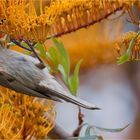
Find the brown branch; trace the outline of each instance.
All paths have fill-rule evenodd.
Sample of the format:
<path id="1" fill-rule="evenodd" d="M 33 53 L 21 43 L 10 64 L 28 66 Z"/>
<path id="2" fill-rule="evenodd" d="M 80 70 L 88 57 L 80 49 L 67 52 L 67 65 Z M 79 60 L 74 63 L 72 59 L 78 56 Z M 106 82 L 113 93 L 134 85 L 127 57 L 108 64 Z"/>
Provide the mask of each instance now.
<path id="1" fill-rule="evenodd" d="M 54 37 L 59 37 L 66 34 L 73 32 L 82 28 L 86 28 L 98 22 L 102 21 L 102 20 L 107 18 L 109 16 L 118 11 L 123 9 L 123 5 L 122 7 L 119 7 L 117 8 L 113 11 L 100 18 L 97 20 L 93 20 L 92 22 L 79 26 L 76 28 L 68 30 L 64 32 L 57 33 L 53 35 L 50 35 Z M 50 36 L 46 39 L 50 39 L 51 37 Z"/>
<path id="2" fill-rule="evenodd" d="M 83 124 L 84 120 L 84 115 L 81 111 L 81 109 L 79 105 L 78 107 L 79 111 L 78 115 L 79 125 Z"/>
<path id="3" fill-rule="evenodd" d="M 32 44 L 28 41 L 24 39 L 23 41 L 28 45 L 35 56 L 40 62 L 41 64 L 40 63 L 41 67 L 43 67 L 41 66 L 45 67 L 45 64 L 44 63 L 38 55 L 34 48 L 35 43 Z"/>
<path id="4" fill-rule="evenodd" d="M 48 137 L 52 139 L 58 139 L 56 140 L 60 139 L 65 140 L 71 137 L 78 137 L 80 134 L 80 132 L 84 124 L 83 125 L 84 121 L 83 116 L 84 118 L 84 116 L 82 112 L 81 113 L 81 109 L 82 108 L 78 107 L 79 111 L 78 113 L 78 117 L 79 123 L 78 121 L 78 126 L 74 132 L 72 133 L 74 134 L 70 134 L 65 131 L 60 125 L 56 124 L 53 130 L 49 132 Z"/>
<path id="5" fill-rule="evenodd" d="M 84 115 L 81 111 L 81 109 L 82 108 L 78 107 L 79 111 L 78 116 L 79 123 L 78 121 L 78 126 L 73 133 L 74 138 L 75 137 L 78 137 L 80 134 L 81 130 L 83 126 L 84 120 Z"/>
<path id="6" fill-rule="evenodd" d="M 29 48 L 27 48 L 23 46 L 20 42 L 15 39 L 10 38 L 10 41 L 14 43 L 16 45 L 26 50 L 31 51 L 33 51 Z"/>

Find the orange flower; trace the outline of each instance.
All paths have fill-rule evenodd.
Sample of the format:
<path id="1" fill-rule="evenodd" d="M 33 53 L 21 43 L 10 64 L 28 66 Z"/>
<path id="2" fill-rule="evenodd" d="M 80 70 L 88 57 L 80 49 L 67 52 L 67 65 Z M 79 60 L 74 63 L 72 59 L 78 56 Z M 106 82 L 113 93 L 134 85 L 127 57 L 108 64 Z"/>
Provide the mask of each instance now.
<path id="1" fill-rule="evenodd" d="M 116 47 L 117 53 L 118 51 L 118 56 L 120 56 L 124 54 L 128 48 L 131 40 L 133 39 L 136 34 L 136 32 L 130 31 L 132 32 L 128 32 L 123 35 L 121 41 L 117 44 L 115 45 L 117 45 Z M 139 60 L 140 58 L 140 46 L 139 48 L 140 42 L 140 36 L 138 36 L 135 41 L 134 47 L 133 48 L 131 54 L 130 60 Z"/>
<path id="2" fill-rule="evenodd" d="M 0 139 L 11 139 L 15 140 L 16 139 L 43 139 L 47 137 L 48 132 L 50 132 L 53 128 L 55 124 L 55 113 L 54 108 L 55 106 L 53 102 L 49 100 L 41 99 L 24 95 L 11 90 L 0 86 Z"/>
<path id="3" fill-rule="evenodd" d="M 74 31 L 78 29 L 95 23 L 105 18 L 116 11 L 120 9 L 131 9 L 132 5 L 137 1 L 135 0 L 131 1 L 121 0 L 112 0 L 114 1 L 106 0 L 52 0 L 48 2 L 43 5 L 43 1 L 39 0 L 39 8 L 36 8 L 35 1 L 36 0 L 8 0 L 10 1 L 5 0 L 1 0 L 0 5 L 0 15 L 1 19 L 3 19 L 6 21 L 1 25 L 0 26 L 0 30 L 15 37 L 15 36 L 19 35 L 24 38 L 31 39 L 36 41 L 43 42 L 47 39 L 48 35 L 52 35 L 57 36 Z"/>

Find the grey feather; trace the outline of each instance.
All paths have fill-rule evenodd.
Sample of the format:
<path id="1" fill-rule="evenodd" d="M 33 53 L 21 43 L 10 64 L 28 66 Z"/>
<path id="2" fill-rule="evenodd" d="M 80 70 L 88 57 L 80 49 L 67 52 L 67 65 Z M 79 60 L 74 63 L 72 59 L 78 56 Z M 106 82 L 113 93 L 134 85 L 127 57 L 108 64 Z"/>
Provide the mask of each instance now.
<path id="1" fill-rule="evenodd" d="M 88 109 L 100 109 L 96 107 L 96 106 L 76 97 L 70 94 L 69 91 L 62 87 L 49 72 L 47 68 L 43 69 L 40 69 L 35 65 L 39 62 L 31 57 L 17 52 L 0 47 L 0 85 L 1 85 L 19 92 L 22 93 L 43 98 L 52 99 L 50 100 L 60 101 L 64 100 Z"/>
<path id="2" fill-rule="evenodd" d="M 52 97 L 48 95 L 44 95 L 38 92 L 27 87 L 26 87 L 14 78 L 10 75 L 9 75 L 6 73 L 2 71 L 0 71 L 0 85 L 1 85 L 5 87 L 9 88 L 18 92 L 21 92 L 27 95 L 34 96 L 42 98 L 50 99 L 56 101 L 62 102 L 63 101 L 57 98 L 53 97 Z"/>

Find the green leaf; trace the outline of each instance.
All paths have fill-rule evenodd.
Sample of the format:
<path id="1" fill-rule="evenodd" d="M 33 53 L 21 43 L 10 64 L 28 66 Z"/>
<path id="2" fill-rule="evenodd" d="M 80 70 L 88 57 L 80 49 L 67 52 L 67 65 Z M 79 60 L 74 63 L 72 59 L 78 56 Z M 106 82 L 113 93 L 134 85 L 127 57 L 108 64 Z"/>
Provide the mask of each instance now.
<path id="1" fill-rule="evenodd" d="M 82 60 L 81 60 L 76 64 L 73 76 L 71 76 L 70 80 L 69 78 L 69 83 L 70 89 L 74 96 L 75 95 L 76 96 L 79 84 L 79 71 Z"/>
<path id="2" fill-rule="evenodd" d="M 65 79 L 66 77 L 65 81 L 68 81 L 69 74 L 70 68 L 70 63 L 69 56 L 63 44 L 64 43 L 62 43 L 58 41 L 54 38 L 52 38 L 53 43 L 54 43 L 58 50 L 60 54 L 61 65 L 62 65 L 66 76 Z"/>
<path id="3" fill-rule="evenodd" d="M 23 41 L 22 40 L 21 45 L 22 45 L 26 48 L 30 48 L 28 44 L 27 44 Z"/>
<path id="4" fill-rule="evenodd" d="M 75 67 L 73 75 L 70 77 L 69 78 L 70 68 L 70 61 L 69 56 L 67 52 L 67 51 L 62 43 L 62 42 L 57 41 L 55 38 L 52 38 L 52 40 L 55 45 L 54 47 L 51 47 L 47 53 L 47 57 L 53 62 L 55 67 L 57 67 L 57 70 L 61 73 L 62 77 L 63 80 L 68 87 L 71 92 L 76 96 L 77 91 L 79 84 L 79 80 L 78 76 L 80 67 L 80 65 L 82 61 L 79 61 Z"/>
<path id="5" fill-rule="evenodd" d="M 55 69 L 58 69 L 59 59 L 58 53 L 56 49 L 54 47 L 50 47 L 47 53 L 46 54 L 49 59 L 53 62 Z"/>
<path id="6" fill-rule="evenodd" d="M 33 54 L 31 53 L 33 52 L 25 50 L 24 53 L 24 54 L 29 55 Z"/>
<path id="7" fill-rule="evenodd" d="M 25 48 L 29 48 L 30 49 L 29 45 L 23 41 L 22 40 L 21 45 L 25 47 Z M 31 55 L 32 53 L 32 51 L 24 50 L 24 53 L 28 55 Z"/>
<path id="8" fill-rule="evenodd" d="M 91 126 L 88 126 L 85 132 L 85 136 L 90 136 L 90 132 L 92 128 Z"/>
<path id="9" fill-rule="evenodd" d="M 88 136 L 78 137 L 72 137 L 66 139 L 68 140 L 96 140 L 97 136 L 93 135 L 92 136 Z"/>
<path id="10" fill-rule="evenodd" d="M 46 57 L 46 51 L 44 45 L 40 43 L 36 43 L 34 47 L 39 50 L 40 54 L 40 56 L 45 57 Z"/>
<path id="11" fill-rule="evenodd" d="M 93 127 L 89 125 L 85 131 L 85 136 L 91 136 L 91 129 L 92 131 L 96 137 L 96 134 Z"/>
<path id="12" fill-rule="evenodd" d="M 66 84 L 67 84 L 66 78 L 67 80 L 66 76 L 67 77 L 63 66 L 60 64 L 58 66 L 58 70 L 59 70 L 62 76 L 62 77 Z"/>
<path id="13" fill-rule="evenodd" d="M 119 65 L 124 63 L 128 61 L 130 57 L 130 55 L 126 53 L 120 57 L 117 62 Z"/>
<path id="14" fill-rule="evenodd" d="M 114 132 L 114 133 L 123 131 L 123 130 L 129 126 L 129 124 L 128 124 L 122 128 L 111 129 L 99 127 L 98 126 L 94 126 L 95 128 L 101 131 L 110 132 Z"/>

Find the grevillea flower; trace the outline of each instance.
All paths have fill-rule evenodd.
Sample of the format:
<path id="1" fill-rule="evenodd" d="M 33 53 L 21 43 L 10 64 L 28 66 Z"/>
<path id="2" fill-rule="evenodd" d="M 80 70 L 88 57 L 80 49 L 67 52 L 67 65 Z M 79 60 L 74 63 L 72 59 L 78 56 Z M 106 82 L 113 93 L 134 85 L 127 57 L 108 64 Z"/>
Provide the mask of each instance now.
<path id="1" fill-rule="evenodd" d="M 54 104 L 52 101 L 48 100 L 31 97 L 17 93 L 16 92 L 3 87 L 0 87 L 0 139 L 14 139 L 12 140 L 19 139 L 43 139 L 47 137 L 48 132 L 53 129 L 53 128 L 55 124 L 55 117 Z"/>
<path id="2" fill-rule="evenodd" d="M 1 0 L 0 5 L 0 17 L 4 22 L 0 26 L 0 30 L 15 37 L 17 35 L 25 38 L 30 39 L 37 41 L 43 42 L 47 39 L 48 35 L 58 36 L 62 34 L 65 34 L 78 29 L 95 23 L 105 18 L 116 11 L 122 9 L 126 10 L 131 9 L 131 8 L 136 1 L 136 0 L 131 1 L 121 0 L 86 0 L 51 0 L 43 4 L 42 0 L 38 0 L 39 8 L 36 8 L 35 4 L 36 0 Z"/>
<path id="3" fill-rule="evenodd" d="M 135 36 L 137 33 L 132 31 L 125 33 L 122 37 L 121 41 L 117 44 L 116 49 L 119 56 L 123 55 L 125 53 L 129 46 L 131 41 Z M 131 60 L 139 60 L 140 58 L 140 34 L 135 40 L 134 45 L 131 52 L 130 59 Z"/>
<path id="4" fill-rule="evenodd" d="M 55 18 L 55 15 L 50 11 L 54 10 L 53 7 L 53 5 L 51 9 L 50 8 L 44 9 L 44 13 L 42 13 L 42 1 L 40 0 L 40 12 L 39 16 L 36 10 L 35 11 L 34 1 L 32 0 L 29 1 L 25 0 L 12 0 L 8 1 L 6 0 L 2 0 L 0 4 L 0 8 L 1 16 L 2 19 L 5 19 L 5 21 L 3 22 L 1 30 L 6 33 L 15 36 L 13 37 L 21 35 L 20 36 L 22 37 L 31 39 L 38 40 L 42 41 L 42 39 L 46 38 L 49 30 Z"/>

